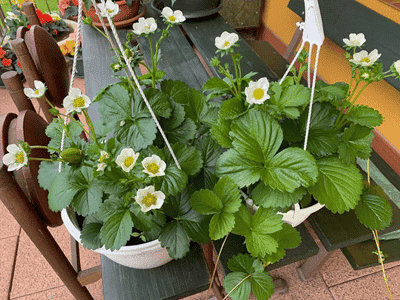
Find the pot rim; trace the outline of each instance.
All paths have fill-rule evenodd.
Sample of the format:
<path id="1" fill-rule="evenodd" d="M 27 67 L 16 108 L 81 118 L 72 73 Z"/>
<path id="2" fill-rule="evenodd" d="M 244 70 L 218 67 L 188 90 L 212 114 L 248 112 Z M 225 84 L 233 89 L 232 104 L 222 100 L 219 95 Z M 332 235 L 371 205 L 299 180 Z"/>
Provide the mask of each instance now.
<path id="1" fill-rule="evenodd" d="M 146 249 L 148 251 L 155 250 L 160 248 L 161 243 L 158 239 L 156 240 L 137 245 L 126 246 L 122 246 L 119 250 L 109 250 L 104 247 L 93 250 L 101 254 L 110 254 L 114 255 L 119 254 L 123 255 L 134 250 L 138 250 L 138 251 Z M 64 224 L 67 229 L 73 238 L 81 244 L 82 244 L 80 237 L 81 233 L 79 229 L 75 225 L 72 221 L 66 208 L 61 211 L 61 216 Z"/>

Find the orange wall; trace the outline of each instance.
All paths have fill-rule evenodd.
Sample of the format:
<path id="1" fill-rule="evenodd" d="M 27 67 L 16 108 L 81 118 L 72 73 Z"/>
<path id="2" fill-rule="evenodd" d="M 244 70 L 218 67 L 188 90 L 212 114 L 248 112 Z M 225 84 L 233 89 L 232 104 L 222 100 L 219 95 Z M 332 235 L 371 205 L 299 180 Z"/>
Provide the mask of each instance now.
<path id="1" fill-rule="evenodd" d="M 385 81 L 372 84 L 366 88 L 356 103 L 367 105 L 379 110 L 385 119 L 383 123 L 378 129 L 396 148 L 400 150 L 400 92 Z M 264 19 L 265 26 L 267 27 L 279 38 L 287 45 L 290 41 L 296 29 L 296 22 L 300 21 L 300 17 L 298 16 L 287 7 L 289 0 L 266 0 Z M 318 73 L 327 83 L 334 83 L 340 81 L 344 81 L 348 83 L 350 78 L 350 67 L 348 62 L 344 57 L 344 50 L 331 41 L 326 37 L 321 51 L 318 67 Z M 385 16 L 400 24 L 400 11 L 390 7 L 376 0 L 356 0 L 361 3 L 379 12 Z"/>

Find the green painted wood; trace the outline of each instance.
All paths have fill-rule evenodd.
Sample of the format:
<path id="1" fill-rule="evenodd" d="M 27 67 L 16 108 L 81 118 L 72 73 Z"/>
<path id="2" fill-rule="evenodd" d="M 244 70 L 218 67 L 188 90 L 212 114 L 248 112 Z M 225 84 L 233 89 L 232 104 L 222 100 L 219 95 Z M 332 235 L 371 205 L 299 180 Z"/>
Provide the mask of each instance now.
<path id="1" fill-rule="evenodd" d="M 204 83 L 208 80 L 209 76 L 198 57 L 195 53 L 192 47 L 182 32 L 179 27 L 175 27 L 170 30 L 170 35 L 162 42 L 160 47 L 161 51 L 161 56 L 158 64 L 158 68 L 167 74 L 165 78 L 183 81 L 191 87 L 196 89 L 200 89 Z M 150 47 L 147 38 L 139 37 L 138 42 L 143 53 L 146 62 L 151 65 Z M 165 25 L 159 16 L 159 13 L 153 10 L 151 6 L 147 6 L 147 10 L 146 17 L 154 17 L 157 21 L 158 28 L 165 29 Z M 153 44 L 155 44 L 158 40 L 161 33 L 160 32 L 152 36 Z"/>
<path id="2" fill-rule="evenodd" d="M 184 29 L 199 52 L 209 66 L 212 58 L 216 56 L 215 38 L 221 35 L 223 31 L 234 32 L 234 29 L 219 15 L 217 14 L 212 16 L 198 20 L 187 20 L 182 25 Z M 254 79 L 265 77 L 272 81 L 279 79 L 276 75 L 251 48 L 241 37 L 239 43 L 240 47 L 234 49 L 235 51 L 240 53 L 243 57 L 241 65 L 242 71 L 242 76 L 250 72 L 257 72 L 258 74 L 252 78 Z M 215 68 L 210 67 L 214 75 L 221 78 L 222 77 Z M 231 63 L 230 57 L 225 56 L 222 61 L 223 63 L 227 62 Z M 234 75 L 233 66 L 232 71 Z"/>
<path id="3" fill-rule="evenodd" d="M 385 71 L 389 69 L 393 62 L 398 60 L 400 56 L 400 25 L 391 20 L 368 8 L 355 0 L 319 0 L 319 4 L 324 28 L 325 35 L 339 45 L 343 47 L 343 38 L 348 38 L 350 33 L 364 33 L 367 40 L 365 50 L 370 51 L 377 48 L 382 55 L 380 59 L 384 66 Z M 304 0 L 291 0 L 288 7 L 299 15 L 304 18 Z M 386 79 L 391 85 L 400 90 L 400 81 L 391 77 Z"/>
<path id="4" fill-rule="evenodd" d="M 377 248 L 374 240 L 369 240 L 364 242 L 349 246 L 341 249 L 343 253 L 353 268 L 353 269 L 357 270 L 375 266 L 380 265 L 377 254 L 376 255 Z M 380 240 L 380 248 L 383 253 L 385 258 L 384 262 L 385 264 L 394 261 L 400 260 L 400 240 L 396 239 L 392 240 Z"/>
<path id="5" fill-rule="evenodd" d="M 327 251 L 331 251 L 339 248 L 343 248 L 352 245 L 368 240 L 372 238 L 372 232 L 357 220 L 354 210 L 340 214 L 335 214 L 325 208 L 324 208 L 310 216 L 310 221 L 317 234 Z M 383 231 L 380 231 L 380 235 L 400 229 L 400 209 L 391 201 L 390 201 L 393 211 L 393 219 L 391 225 Z"/>
<path id="6" fill-rule="evenodd" d="M 102 255 L 102 268 L 104 300 L 114 300 L 118 299 L 129 300 L 150 300 L 159 299 L 161 300 L 180 299 L 207 289 L 209 284 L 209 275 L 202 251 L 199 245 L 192 243 L 190 251 L 187 256 L 180 260 L 175 260 L 163 266 L 157 268 L 144 270 L 128 268 L 113 262 Z"/>
<path id="7" fill-rule="evenodd" d="M 284 266 L 307 258 L 313 256 L 317 254 L 319 250 L 318 246 L 313 239 L 303 224 L 301 224 L 295 228 L 299 231 L 301 236 L 302 240 L 301 244 L 297 248 L 293 249 L 286 249 L 286 256 L 280 261 L 276 263 L 270 265 L 266 267 L 268 271 L 279 268 Z M 246 247 L 244 243 L 244 237 L 232 234 L 228 238 L 222 251 L 220 259 L 223 270 L 226 274 L 230 272 L 227 265 L 228 261 L 231 257 L 240 253 L 247 253 Z M 223 238 L 214 242 L 215 247 L 218 253 L 220 250 L 223 242 Z"/>

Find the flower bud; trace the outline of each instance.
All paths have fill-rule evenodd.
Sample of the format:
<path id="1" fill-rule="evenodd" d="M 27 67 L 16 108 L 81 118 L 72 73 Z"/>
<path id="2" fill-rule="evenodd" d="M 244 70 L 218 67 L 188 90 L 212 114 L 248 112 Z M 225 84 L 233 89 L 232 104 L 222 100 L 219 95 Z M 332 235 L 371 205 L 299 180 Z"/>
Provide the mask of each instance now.
<path id="1" fill-rule="evenodd" d="M 61 153 L 61 157 L 63 160 L 64 161 L 71 164 L 76 164 L 80 163 L 83 157 L 82 152 L 80 149 L 74 148 L 70 148 L 63 150 Z"/>

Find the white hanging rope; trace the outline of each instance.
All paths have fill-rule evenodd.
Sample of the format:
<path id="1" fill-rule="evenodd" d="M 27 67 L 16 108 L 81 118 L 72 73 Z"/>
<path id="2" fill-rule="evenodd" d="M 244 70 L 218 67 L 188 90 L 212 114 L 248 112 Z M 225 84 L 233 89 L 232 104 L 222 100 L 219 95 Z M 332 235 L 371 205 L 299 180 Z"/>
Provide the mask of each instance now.
<path id="1" fill-rule="evenodd" d="M 105 13 L 117 44 L 122 55 L 129 72 L 133 79 L 146 105 L 149 110 L 152 117 L 166 144 L 168 149 L 173 157 L 175 163 L 180 170 L 181 168 L 173 150 L 168 140 L 151 107 L 149 103 L 131 66 L 129 61 L 126 56 L 125 52 L 118 36 L 117 31 L 109 14 L 107 10 L 105 10 Z M 103 7 L 106 7 L 104 0 L 101 0 Z M 102 27 L 106 30 L 105 24 L 102 21 Z M 116 54 L 118 58 L 118 53 L 114 50 Z M 99 15 L 100 20 L 102 15 Z M 96 9 L 96 13 L 98 12 Z M 91 1 L 94 2 L 94 0 Z"/>

